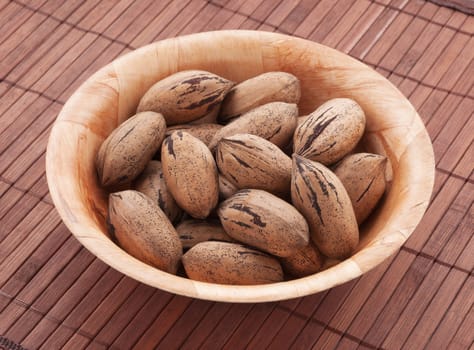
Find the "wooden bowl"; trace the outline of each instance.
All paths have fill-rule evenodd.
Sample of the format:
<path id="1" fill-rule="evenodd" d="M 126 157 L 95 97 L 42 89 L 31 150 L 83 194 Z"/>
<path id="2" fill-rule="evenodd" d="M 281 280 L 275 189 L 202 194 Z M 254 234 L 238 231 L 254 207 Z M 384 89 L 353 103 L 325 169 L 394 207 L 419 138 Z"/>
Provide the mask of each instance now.
<path id="1" fill-rule="evenodd" d="M 160 41 L 124 55 L 95 73 L 71 96 L 60 113 L 50 135 L 46 160 L 47 175 L 50 192 L 58 212 L 69 229 L 88 250 L 115 269 L 143 283 L 174 293 L 202 299 L 231 302 L 263 302 L 299 297 L 325 290 L 353 279 L 375 267 L 398 250 L 414 230 L 421 219 L 428 205 L 434 181 L 434 157 L 430 139 L 419 116 L 411 104 L 390 82 L 370 68 L 356 60 L 335 50 L 310 41 L 273 33 L 235 30 L 202 33 Z M 337 97 L 349 97 L 355 99 L 367 114 L 367 128 L 363 141 L 366 149 L 386 155 L 390 161 L 391 167 L 388 172 L 391 184 L 378 210 L 362 228 L 360 244 L 355 255 L 321 272 L 308 277 L 279 283 L 254 286 L 234 286 L 197 282 L 160 271 L 130 256 L 109 239 L 105 222 L 107 194 L 99 187 L 94 165 L 94 159 L 100 145 L 116 126 L 134 113 L 140 98 L 153 83 L 175 72 L 188 69 L 200 69 L 210 71 L 237 82 L 268 71 L 284 71 L 292 73 L 301 80 L 302 96 L 299 106 L 301 115 L 309 113 L 326 100 Z"/>

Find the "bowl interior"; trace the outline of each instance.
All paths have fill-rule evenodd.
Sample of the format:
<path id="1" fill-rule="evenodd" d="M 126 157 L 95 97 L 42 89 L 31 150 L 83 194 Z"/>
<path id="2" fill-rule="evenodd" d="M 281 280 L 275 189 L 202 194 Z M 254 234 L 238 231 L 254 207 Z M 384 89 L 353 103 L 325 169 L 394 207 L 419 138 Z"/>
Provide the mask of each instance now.
<path id="1" fill-rule="evenodd" d="M 420 220 L 428 204 L 434 180 L 434 161 L 431 143 L 420 117 L 403 95 L 388 81 L 369 67 L 337 51 L 315 43 L 279 34 L 249 31 L 221 31 L 196 34 L 170 39 L 149 45 L 119 58 L 90 77 L 71 97 L 62 110 L 52 130 L 47 151 L 47 178 L 52 198 L 64 222 L 81 243 L 99 258 L 118 270 L 144 283 L 175 293 L 198 298 L 220 301 L 245 302 L 267 301 L 293 298 L 317 292 L 338 285 L 358 276 L 377 265 L 396 251 L 410 235 Z M 230 286 L 198 282 L 164 273 L 141 262 L 124 252 L 108 238 L 105 221 L 107 194 L 98 185 L 94 164 L 94 158 L 102 142 L 117 125 L 133 114 L 140 98 L 153 83 L 175 72 L 187 69 L 200 69 L 210 71 L 237 82 L 268 71 L 284 71 L 292 73 L 300 79 L 302 87 L 300 115 L 310 113 L 326 100 L 337 97 L 350 97 L 357 101 L 366 112 L 367 124 L 363 141 L 364 149 L 388 156 L 391 166 L 387 173 L 390 185 L 381 206 L 361 230 L 361 241 L 355 255 L 320 273 L 301 279 L 267 285 L 253 286 Z"/>

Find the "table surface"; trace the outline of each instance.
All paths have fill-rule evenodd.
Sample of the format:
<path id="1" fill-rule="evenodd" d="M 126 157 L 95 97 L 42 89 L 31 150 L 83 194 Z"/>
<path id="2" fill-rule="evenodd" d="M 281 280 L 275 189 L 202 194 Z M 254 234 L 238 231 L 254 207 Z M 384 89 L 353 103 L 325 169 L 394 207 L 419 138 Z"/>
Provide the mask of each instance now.
<path id="1" fill-rule="evenodd" d="M 473 59 L 474 53 L 474 16 L 421 0 L 274 0 L 201 0 L 161 1 L 105 0 L 0 0 L 0 336 L 0 344 L 8 339 L 30 349 L 102 349 L 201 348 L 308 349 L 398 348 L 415 349 L 467 349 L 473 346 L 474 305 L 474 248 L 473 221 L 474 177 Z M 67 98 L 92 73 L 118 56 L 153 41 L 194 32 L 237 28 L 282 32 L 326 44 L 361 60 L 385 76 L 406 95 L 419 112 L 431 136 L 436 158 L 436 179 L 431 205 L 417 229 L 397 254 L 377 268 L 357 279 L 328 291 L 293 300 L 259 304 L 232 304 L 203 301 L 170 294 L 139 283 L 110 268 L 83 249 L 62 223 L 51 202 L 45 177 L 45 149 L 51 126 Z"/>

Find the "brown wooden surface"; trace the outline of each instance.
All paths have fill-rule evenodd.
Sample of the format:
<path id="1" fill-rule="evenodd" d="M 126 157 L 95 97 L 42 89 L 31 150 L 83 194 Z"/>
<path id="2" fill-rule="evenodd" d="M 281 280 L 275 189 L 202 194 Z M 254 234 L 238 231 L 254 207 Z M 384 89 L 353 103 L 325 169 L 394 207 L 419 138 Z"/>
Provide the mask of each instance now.
<path id="1" fill-rule="evenodd" d="M 290 348 L 440 348 L 467 349 L 473 345 L 474 306 L 473 289 L 474 246 L 473 223 L 474 175 L 473 90 L 474 18 L 462 12 L 423 1 L 393 0 L 312 0 L 278 1 L 262 0 L 118 1 L 0 0 L 0 334 L 30 349 L 88 349 L 163 348 Z M 360 278 L 325 292 L 298 299 L 266 304 L 230 304 L 202 301 L 174 295 L 142 285 L 113 270 L 87 252 L 68 232 L 51 204 L 45 179 L 44 152 L 52 123 L 67 98 L 90 74 L 119 55 L 156 40 L 201 31 L 238 28 L 274 31 L 304 37 L 338 49 L 363 61 L 391 80 L 409 99 L 419 112 L 432 138 L 437 167 L 435 188 L 430 207 L 417 229 L 396 256 Z"/>

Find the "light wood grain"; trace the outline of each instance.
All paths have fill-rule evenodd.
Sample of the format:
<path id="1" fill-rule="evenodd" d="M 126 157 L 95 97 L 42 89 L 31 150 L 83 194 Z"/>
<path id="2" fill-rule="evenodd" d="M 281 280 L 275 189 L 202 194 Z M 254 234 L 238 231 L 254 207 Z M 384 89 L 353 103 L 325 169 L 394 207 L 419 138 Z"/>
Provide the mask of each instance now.
<path id="1" fill-rule="evenodd" d="M 59 115 L 50 135 L 46 160 L 48 183 L 52 198 L 61 217 L 69 229 L 84 246 L 106 263 L 127 275 L 147 284 L 173 293 L 210 300 L 234 302 L 258 302 L 294 298 L 325 290 L 355 278 L 376 266 L 397 251 L 414 230 L 428 206 L 434 180 L 434 158 L 431 142 L 423 124 L 415 109 L 391 83 L 367 66 L 337 51 L 309 41 L 273 33 L 234 30 L 202 33 L 160 41 L 129 53 L 103 68 L 86 81 L 70 98 Z M 99 187 L 93 161 L 101 142 L 120 123 L 133 114 L 141 96 L 155 82 L 175 72 L 186 69 L 199 69 L 211 71 L 228 79 L 238 82 L 267 71 L 284 71 L 294 74 L 302 81 L 302 98 L 299 106 L 301 115 L 309 113 L 326 100 L 337 97 L 347 97 L 355 99 L 367 113 L 367 128 L 364 143 L 367 149 L 388 156 L 391 166 L 389 172 L 391 184 L 380 208 L 362 228 L 361 241 L 355 255 L 331 268 L 306 278 L 273 284 L 254 286 L 235 286 L 211 284 L 189 280 L 160 271 L 137 260 L 119 248 L 108 238 L 105 225 L 106 193 Z"/>

